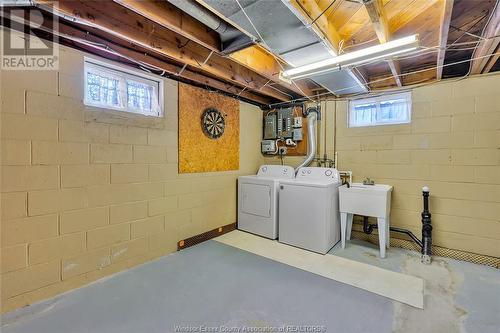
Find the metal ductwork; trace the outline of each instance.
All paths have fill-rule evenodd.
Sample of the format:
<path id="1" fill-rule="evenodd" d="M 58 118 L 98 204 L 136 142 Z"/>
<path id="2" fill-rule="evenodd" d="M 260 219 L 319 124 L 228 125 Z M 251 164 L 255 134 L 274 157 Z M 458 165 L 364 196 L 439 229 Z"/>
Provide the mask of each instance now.
<path id="1" fill-rule="evenodd" d="M 314 107 L 310 107 L 305 110 L 304 115 L 307 116 L 308 134 L 308 150 L 307 155 L 305 159 L 301 164 L 296 167 L 296 172 L 298 172 L 299 168 L 309 166 L 314 159 L 316 155 L 317 145 L 316 141 L 317 137 L 317 120 L 321 120 L 321 115 L 320 111 L 319 106 Z"/>
<path id="2" fill-rule="evenodd" d="M 221 41 L 221 50 L 223 54 L 229 54 L 255 44 L 255 38 L 242 32 L 202 6 L 196 0 L 167 0 L 167 1 L 187 14 L 205 25 L 219 34 Z"/>
<path id="3" fill-rule="evenodd" d="M 262 37 L 263 41 L 259 41 L 272 52 L 277 54 L 291 65 L 295 67 L 330 58 L 334 55 L 329 44 L 322 39 L 287 0 L 240 0 L 236 1 L 204 0 L 204 3 L 217 12 L 258 40 Z M 349 69 L 344 69 L 310 78 L 326 89 L 337 95 L 366 92 L 366 88 Z M 168 0 L 172 2 L 185 2 L 182 0 Z M 250 24 L 248 17 L 252 21 Z"/>

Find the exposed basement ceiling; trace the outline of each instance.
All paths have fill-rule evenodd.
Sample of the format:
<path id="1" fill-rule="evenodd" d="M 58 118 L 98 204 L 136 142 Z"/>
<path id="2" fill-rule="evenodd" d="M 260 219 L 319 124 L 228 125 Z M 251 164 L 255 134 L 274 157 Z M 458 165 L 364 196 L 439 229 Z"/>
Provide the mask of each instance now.
<path id="1" fill-rule="evenodd" d="M 223 15 L 250 34 L 270 51 L 283 59 L 290 65 L 295 67 L 330 58 L 336 54 L 332 48 L 308 23 L 287 1 L 250 0 L 234 1 L 205 0 L 204 2 L 216 11 Z M 349 69 L 343 69 L 339 71 L 313 77 L 311 79 L 333 93 L 339 95 L 349 93 L 360 93 L 368 91 Z"/>
<path id="2" fill-rule="evenodd" d="M 11 8 L 26 8 L 35 6 L 43 10 L 48 23 L 51 16 L 58 16 L 60 29 L 55 30 L 45 25 L 35 29 L 48 38 L 55 34 L 63 44 L 140 67 L 152 68 L 159 74 L 226 93 L 262 105 L 285 103 L 314 96 L 325 96 L 332 93 L 342 96 L 430 82 L 469 74 L 482 74 L 499 70 L 500 16 L 497 0 L 421 0 L 417 1 L 397 0 L 237 0 L 59 0 L 37 0 L 33 1 L 10 1 Z M 286 82 L 280 79 L 280 71 L 403 37 L 417 33 L 422 47 L 413 54 L 390 57 L 328 74 Z M 1 11 L 11 10 L 4 6 Z"/>

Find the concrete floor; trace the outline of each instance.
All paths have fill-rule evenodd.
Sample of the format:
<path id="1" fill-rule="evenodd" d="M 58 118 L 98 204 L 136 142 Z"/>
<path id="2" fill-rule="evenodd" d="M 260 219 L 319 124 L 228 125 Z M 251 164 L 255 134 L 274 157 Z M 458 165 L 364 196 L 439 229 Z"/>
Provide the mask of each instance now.
<path id="1" fill-rule="evenodd" d="M 415 252 L 396 248 L 390 248 L 385 259 L 380 260 L 378 246 L 358 240 L 351 240 L 343 251 L 338 243 L 330 252 L 335 255 L 423 278 L 425 283 L 424 292 L 424 311 L 393 301 L 393 332 L 454 332 L 487 333 L 500 332 L 500 270 L 486 266 L 440 257 L 434 257 L 431 265 L 423 265 L 420 261 L 420 254 Z"/>
<path id="2" fill-rule="evenodd" d="M 357 241 L 350 242 L 344 251 L 336 246 L 330 253 L 350 259 L 425 278 L 425 310 L 420 310 L 362 290 L 328 279 L 213 241 L 209 241 L 194 247 L 165 257 L 46 301 L 7 314 L 2 317 L 2 333 L 110 332 L 154 332 L 196 331 L 212 328 L 219 332 L 244 328 L 265 327 L 269 333 L 287 325 L 311 325 L 319 332 L 497 332 L 500 325 L 500 270 L 443 258 L 436 258 L 431 266 L 421 265 L 418 253 L 391 248 L 386 259 L 378 259 L 378 249 L 370 244 Z M 299 328 L 292 326 L 288 331 Z"/>

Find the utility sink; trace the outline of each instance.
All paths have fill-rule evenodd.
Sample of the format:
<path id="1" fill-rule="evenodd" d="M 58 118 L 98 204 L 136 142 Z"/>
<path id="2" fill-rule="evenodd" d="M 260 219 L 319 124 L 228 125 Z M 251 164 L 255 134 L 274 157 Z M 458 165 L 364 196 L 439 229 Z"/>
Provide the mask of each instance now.
<path id="1" fill-rule="evenodd" d="M 359 183 L 352 183 L 350 187 L 346 185 L 339 187 L 339 209 L 341 217 L 341 232 L 342 248 L 345 248 L 345 241 L 350 239 L 353 215 L 371 216 L 377 218 L 377 226 L 379 239 L 380 253 L 381 258 L 385 258 L 385 250 L 390 246 L 390 213 L 391 195 L 393 187 L 389 185 L 378 184 L 374 185 L 366 185 Z"/>
<path id="2" fill-rule="evenodd" d="M 339 212 L 346 212 L 359 215 L 376 217 L 379 218 L 386 218 L 389 216 L 391 199 L 392 186 L 380 184 L 372 185 L 365 185 L 361 183 L 352 183 L 350 187 L 345 186 L 339 187 L 339 199 L 340 203 Z"/>

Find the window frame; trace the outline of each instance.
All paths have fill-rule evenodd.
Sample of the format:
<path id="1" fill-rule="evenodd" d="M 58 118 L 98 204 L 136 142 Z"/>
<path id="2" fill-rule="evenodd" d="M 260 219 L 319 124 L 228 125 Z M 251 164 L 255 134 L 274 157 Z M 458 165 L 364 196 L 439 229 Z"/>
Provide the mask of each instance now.
<path id="1" fill-rule="evenodd" d="M 348 111 L 348 127 L 351 128 L 365 127 L 380 126 L 391 125 L 406 124 L 411 123 L 412 107 L 412 97 L 411 92 L 405 92 L 401 93 L 390 94 L 367 98 L 363 99 L 349 100 Z M 407 115 L 406 119 L 402 120 L 388 121 L 379 120 L 378 118 L 381 112 L 380 104 L 387 101 L 398 100 L 403 98 L 406 102 L 406 111 Z M 371 111 L 371 121 L 368 123 L 355 123 L 354 108 L 357 106 L 364 104 L 375 104 L 375 111 Z"/>
<path id="2" fill-rule="evenodd" d="M 141 71 L 126 68 L 106 62 L 87 57 L 84 57 L 84 96 L 83 101 L 85 106 L 106 110 L 112 110 L 146 117 L 159 118 L 164 118 L 164 85 L 163 78 L 145 73 Z M 118 77 L 118 94 L 125 93 L 123 97 L 124 102 L 123 106 L 119 106 L 105 105 L 101 103 L 94 103 L 88 99 L 88 76 L 89 68 L 94 70 L 95 74 L 103 73 L 107 73 L 112 77 Z M 157 104 L 158 113 L 153 112 L 147 113 L 137 108 L 133 108 L 129 107 L 128 102 L 127 83 L 128 81 L 152 85 L 157 97 L 153 99 L 152 103 Z M 120 95 L 118 99 L 120 102 Z"/>

